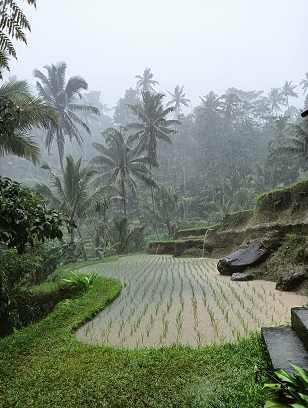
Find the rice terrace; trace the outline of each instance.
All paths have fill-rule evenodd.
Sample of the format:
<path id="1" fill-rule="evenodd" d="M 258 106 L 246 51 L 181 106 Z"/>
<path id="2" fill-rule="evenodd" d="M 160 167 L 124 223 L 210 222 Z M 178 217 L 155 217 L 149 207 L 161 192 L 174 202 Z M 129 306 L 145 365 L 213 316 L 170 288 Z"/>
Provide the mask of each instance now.
<path id="1" fill-rule="evenodd" d="M 76 334 L 79 339 L 90 344 L 128 348 L 161 347 L 175 344 L 195 347 L 236 341 L 252 332 L 259 331 L 262 326 L 280 325 L 289 322 L 290 307 L 302 306 L 306 303 L 307 297 L 284 292 L 275 291 L 275 282 L 259 281 L 237 282 L 231 281 L 229 277 L 220 275 L 216 268 L 217 260 L 202 258 L 177 258 L 167 255 L 135 255 L 122 257 L 116 261 L 84 267 L 80 270 L 85 274 L 95 269 L 103 276 L 119 279 L 122 283 L 122 290 L 118 297 L 103 310 L 92 320 L 78 329 Z"/>

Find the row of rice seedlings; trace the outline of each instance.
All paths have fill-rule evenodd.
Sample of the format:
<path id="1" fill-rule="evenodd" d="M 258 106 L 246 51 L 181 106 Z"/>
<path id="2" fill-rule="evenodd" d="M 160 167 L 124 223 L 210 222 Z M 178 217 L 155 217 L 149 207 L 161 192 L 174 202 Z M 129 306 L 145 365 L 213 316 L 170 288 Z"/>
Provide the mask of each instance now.
<path id="1" fill-rule="evenodd" d="M 214 301 L 216 305 L 220 310 L 225 320 L 233 331 L 233 332 L 237 332 L 234 328 L 234 322 L 230 320 L 229 312 L 234 313 L 234 301 L 227 297 L 227 295 L 222 285 L 221 286 L 217 280 L 218 279 L 214 279 L 214 283 L 202 274 L 200 268 L 197 273 L 196 281 L 200 284 L 200 280 L 204 281 L 211 290 L 211 297 Z M 219 324 L 217 321 L 217 317 L 215 317 L 212 309 L 208 307 L 207 311 L 210 317 L 211 323 L 217 338 L 218 337 L 220 340 L 225 336 L 221 336 L 219 332 L 220 329 Z M 204 306 L 207 304 L 207 292 L 204 287 L 201 286 L 202 298 Z M 242 317 L 239 320 L 243 327 L 243 331 L 247 334 L 248 330 L 249 330 L 248 325 Z M 235 296 L 240 305 L 240 306 L 244 308 L 244 302 L 242 298 L 236 293 L 237 296 Z M 200 336 L 198 336 L 198 344 L 200 341 Z M 234 296 L 235 292 L 232 293 Z"/>
<path id="2" fill-rule="evenodd" d="M 259 312 L 263 313 L 257 307 L 263 302 L 259 287 L 252 296 L 248 290 L 243 290 L 233 282 L 220 280 L 214 261 L 210 260 L 191 260 L 175 259 L 171 257 L 155 257 L 145 256 L 140 258 L 140 265 L 137 260 L 133 263 L 127 257 L 125 280 L 126 284 L 117 306 L 104 315 L 104 324 L 101 330 L 105 345 L 110 340 L 114 345 L 117 340 L 119 345 L 135 344 L 135 346 L 150 345 L 152 340 L 158 345 L 167 344 L 171 334 L 177 343 L 188 341 L 187 331 L 191 332 L 191 342 L 198 346 L 202 345 L 209 341 L 223 341 L 229 335 L 221 328 L 227 323 L 234 339 L 244 334 L 246 335 L 254 324 L 260 324 Z M 185 321 L 184 317 L 190 310 L 193 317 L 193 322 Z M 206 333 L 203 325 L 208 319 L 212 328 Z M 190 293 L 187 304 L 186 290 Z M 171 326 L 173 331 L 170 335 Z M 91 332 L 90 326 L 87 330 Z M 155 327 L 155 332 L 151 333 Z"/>

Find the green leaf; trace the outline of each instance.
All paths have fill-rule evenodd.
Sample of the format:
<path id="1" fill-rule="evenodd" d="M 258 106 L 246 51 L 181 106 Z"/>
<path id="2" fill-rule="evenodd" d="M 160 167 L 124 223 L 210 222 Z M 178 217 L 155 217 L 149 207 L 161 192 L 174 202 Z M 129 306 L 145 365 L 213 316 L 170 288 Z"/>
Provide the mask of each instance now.
<path id="1" fill-rule="evenodd" d="M 277 383 L 266 383 L 265 385 L 264 383 L 264 388 L 267 388 L 276 390 L 281 389 L 281 384 Z"/>
<path id="2" fill-rule="evenodd" d="M 295 365 L 291 364 L 292 368 L 298 373 L 300 377 L 307 385 L 308 388 L 308 371 L 305 370 Z"/>
<path id="3" fill-rule="evenodd" d="M 267 400 L 264 406 L 264 408 L 285 408 L 289 406 L 290 405 L 287 405 L 280 403 L 276 401 L 269 400 L 268 402 Z"/>
<path id="4" fill-rule="evenodd" d="M 274 370 L 275 375 L 282 381 L 285 382 L 290 383 L 296 386 L 297 386 L 297 382 L 295 378 L 295 377 L 292 376 L 288 374 L 285 370 L 281 369 L 276 369 L 278 370 Z"/>

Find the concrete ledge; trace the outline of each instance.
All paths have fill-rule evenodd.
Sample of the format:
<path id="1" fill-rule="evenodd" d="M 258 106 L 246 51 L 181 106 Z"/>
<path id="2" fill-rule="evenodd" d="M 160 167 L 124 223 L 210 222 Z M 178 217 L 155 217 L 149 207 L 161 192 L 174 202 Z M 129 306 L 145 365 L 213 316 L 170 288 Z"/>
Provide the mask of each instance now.
<path id="1" fill-rule="evenodd" d="M 294 331 L 295 331 L 297 335 L 304 345 L 304 346 L 308 351 L 308 308 L 306 307 L 299 307 L 295 308 L 291 308 L 291 324 Z"/>
<path id="2" fill-rule="evenodd" d="M 295 373 L 290 364 L 296 365 L 308 371 L 308 354 L 303 344 L 291 327 L 262 327 L 261 333 L 265 343 L 272 368 L 276 369 L 280 368 L 285 370 L 288 374 L 294 375 Z"/>

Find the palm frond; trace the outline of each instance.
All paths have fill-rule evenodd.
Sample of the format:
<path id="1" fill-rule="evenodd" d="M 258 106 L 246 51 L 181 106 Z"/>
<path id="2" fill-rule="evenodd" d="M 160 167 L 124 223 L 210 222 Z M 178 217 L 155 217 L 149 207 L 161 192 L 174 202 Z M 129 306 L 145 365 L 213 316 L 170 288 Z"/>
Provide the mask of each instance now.
<path id="1" fill-rule="evenodd" d="M 35 164 L 39 163 L 40 155 L 40 150 L 38 145 L 35 140 L 31 137 L 23 134 L 17 133 L 13 133 L 9 135 L 1 135 L 0 150 L 0 155 L 11 154 L 25 159 L 30 160 Z"/>

